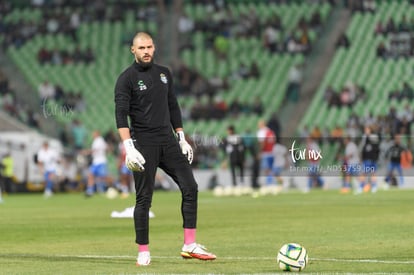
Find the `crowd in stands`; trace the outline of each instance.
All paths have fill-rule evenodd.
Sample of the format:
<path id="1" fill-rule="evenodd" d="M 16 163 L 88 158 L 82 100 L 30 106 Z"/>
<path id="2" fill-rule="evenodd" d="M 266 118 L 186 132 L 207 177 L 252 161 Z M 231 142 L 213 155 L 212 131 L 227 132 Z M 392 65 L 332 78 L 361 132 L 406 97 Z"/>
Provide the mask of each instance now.
<path id="1" fill-rule="evenodd" d="M 355 84 L 351 82 L 348 82 L 338 91 L 331 86 L 327 87 L 324 94 L 324 98 L 327 103 L 329 107 L 347 107 L 351 108 L 356 102 L 366 100 L 367 98 L 367 94 L 364 86 Z"/>
<path id="2" fill-rule="evenodd" d="M 399 134 L 404 136 L 404 142 L 407 146 L 411 146 L 411 130 L 414 120 L 414 112 L 412 106 L 407 103 L 402 109 L 398 109 L 395 107 L 390 107 L 388 111 L 385 115 L 375 115 L 371 112 L 364 116 L 358 116 L 354 111 L 349 117 L 345 125 L 333 125 L 331 129 L 327 127 L 323 128 L 315 126 L 310 129 L 305 126 L 299 134 L 301 138 L 311 137 L 321 143 L 325 141 L 334 142 L 342 142 L 342 138 L 346 136 L 354 138 L 360 138 L 364 132 L 365 127 L 370 127 L 374 132 L 383 137 L 392 137 Z"/>
<path id="3" fill-rule="evenodd" d="M 9 46 L 20 47 L 36 35 L 58 34 L 62 34 L 72 38 L 75 43 L 79 42 L 77 32 L 80 26 L 84 23 L 96 21 L 100 22 L 107 21 L 113 22 L 122 20 L 126 13 L 136 8 L 134 1 L 113 1 L 109 4 L 104 1 L 98 0 L 90 0 L 85 6 L 85 2 L 80 0 L 66 1 L 29 1 L 32 9 L 38 13 L 37 19 L 18 18 L 13 20 L 0 20 L 0 34 L 3 38 L 1 44 L 3 50 L 7 49 Z M 155 20 L 156 16 L 156 3 L 149 1 L 140 3 L 140 9 L 136 12 L 135 16 L 137 20 Z M 0 1 L 0 17 L 4 18 L 12 12 L 15 6 L 19 6 L 19 1 Z M 24 4 L 23 7 L 28 8 Z"/>
<path id="4" fill-rule="evenodd" d="M 375 35 L 379 35 L 383 36 L 385 41 L 381 41 L 378 45 L 376 51 L 377 58 L 378 57 L 386 59 L 389 58 L 410 57 L 414 56 L 414 16 L 408 19 L 407 15 L 403 15 L 400 22 L 396 22 L 392 17 L 388 18 L 386 22 L 381 21 L 377 22 L 376 26 L 374 31 Z"/>
<path id="5" fill-rule="evenodd" d="M 391 17 L 390 17 L 385 21 L 387 22 L 382 21 L 378 21 L 377 23 L 374 31 L 375 35 L 381 35 L 386 36 L 390 34 L 412 32 L 414 31 L 414 17 L 408 19 L 406 14 L 401 17 L 401 21 L 397 22 Z"/>
<path id="6" fill-rule="evenodd" d="M 35 128 L 39 128 L 39 114 L 30 108 L 20 100 L 18 100 L 14 91 L 9 84 L 9 80 L 2 70 L 0 70 L 0 111 L 4 111 L 6 113 L 22 122 L 30 127 Z"/>
<path id="7" fill-rule="evenodd" d="M 345 7 L 349 8 L 352 12 L 363 12 L 374 13 L 376 10 L 376 1 L 374 0 L 343 0 Z"/>
<path id="8" fill-rule="evenodd" d="M 61 50 L 57 49 L 49 50 L 45 47 L 42 47 L 38 52 L 37 58 L 39 63 L 42 65 L 48 64 L 55 65 L 63 65 L 70 64 L 83 63 L 88 64 L 94 61 L 95 59 L 94 53 L 90 47 L 82 51 L 78 46 L 71 52 L 67 50 Z"/>
<path id="9" fill-rule="evenodd" d="M 338 39 L 335 45 L 337 49 L 338 48 L 342 47 L 346 49 L 348 49 L 349 48 L 351 44 L 349 39 L 347 35 L 345 34 L 347 33 L 342 33 Z"/>
<path id="10" fill-rule="evenodd" d="M 81 112 L 85 111 L 86 107 L 86 103 L 83 97 L 82 92 L 65 91 L 59 84 L 55 84 L 51 83 L 47 80 L 44 80 L 38 87 L 38 91 L 40 100 L 42 105 L 46 104 L 50 101 L 53 101 L 61 105 L 63 109 L 69 112 L 77 111 L 75 112 Z"/>
<path id="11" fill-rule="evenodd" d="M 184 63 L 176 63 L 173 70 L 173 74 L 175 79 L 174 83 L 175 93 L 178 95 L 185 95 L 194 96 L 198 98 L 202 96 L 214 97 L 218 90 L 224 89 L 228 89 L 230 87 L 227 78 L 213 77 L 211 79 L 207 79 L 204 77 L 197 71 L 190 68 Z"/>
<path id="12" fill-rule="evenodd" d="M 241 114 L 253 114 L 259 116 L 263 114 L 264 109 L 263 104 L 260 98 L 258 96 L 252 103 L 240 102 L 237 98 L 230 103 L 226 103 L 220 96 L 213 97 L 215 98 L 210 98 L 205 102 L 202 100 L 196 102 L 191 108 L 189 114 L 189 118 L 193 120 L 206 119 L 222 119 L 229 116 L 234 117 L 234 118 Z M 186 113 L 189 111 L 185 110 L 182 112 Z"/>
<path id="13" fill-rule="evenodd" d="M 409 101 L 411 103 L 414 98 L 414 89 L 410 86 L 408 82 L 403 82 L 402 89 L 400 90 L 389 91 L 389 99 L 392 100 L 394 99 L 398 101 L 401 101 L 405 99 Z"/>
<path id="14" fill-rule="evenodd" d="M 239 67 L 228 76 L 224 77 L 220 77 L 216 75 L 209 78 L 207 78 L 197 71 L 190 68 L 182 62 L 176 64 L 174 71 L 174 76 L 176 80 L 174 83 L 175 87 L 175 93 L 178 95 L 185 95 L 194 96 L 198 99 L 203 96 L 207 96 L 210 98 L 214 97 L 219 91 L 231 88 L 229 82 L 236 81 L 241 79 L 258 78 L 260 77 L 260 70 L 258 65 L 256 62 L 252 62 L 249 66 L 243 62 L 240 63 Z"/>
<path id="15" fill-rule="evenodd" d="M 298 53 L 310 53 L 312 42 L 309 32 L 318 32 L 322 25 L 321 13 L 318 10 L 311 14 L 309 18 L 301 17 L 295 27 L 289 29 L 283 25 L 282 20 L 279 14 L 275 13 L 265 21 L 260 20 L 259 15 L 256 10 L 252 8 L 236 17 L 229 7 L 227 2 L 221 1 L 208 1 L 203 3 L 206 7 L 207 14 L 212 16 L 205 16 L 212 19 L 194 21 L 191 16 L 184 13 L 181 16 L 178 23 L 178 29 L 183 38 L 183 43 L 181 49 L 192 47 L 191 38 L 190 34 L 199 31 L 205 33 L 207 37 L 205 43 L 206 47 L 214 49 L 219 56 L 225 57 L 228 50 L 228 39 L 232 38 L 249 37 L 254 37 L 261 41 L 263 47 L 273 53 L 279 52 Z M 334 1 L 327 1 L 333 4 Z M 290 3 L 286 0 L 285 4 Z"/>

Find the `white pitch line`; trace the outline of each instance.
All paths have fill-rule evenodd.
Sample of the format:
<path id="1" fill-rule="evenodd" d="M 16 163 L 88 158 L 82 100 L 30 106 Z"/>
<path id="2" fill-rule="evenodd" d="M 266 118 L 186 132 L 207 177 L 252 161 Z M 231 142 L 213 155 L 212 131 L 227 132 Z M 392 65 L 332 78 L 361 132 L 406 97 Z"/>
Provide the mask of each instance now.
<path id="1" fill-rule="evenodd" d="M 387 260 L 367 259 L 344 259 L 326 258 L 312 258 L 309 260 L 316 261 L 322 261 L 341 262 L 348 262 L 367 263 L 375 263 L 394 264 L 409 264 L 407 265 L 413 264 L 414 266 L 414 261 L 397 261 Z"/>
<path id="2" fill-rule="evenodd" d="M 372 263 L 393 264 L 401 264 L 414 265 L 414 261 L 385 260 L 371 259 L 349 259 L 327 258 L 309 258 L 310 261 L 317 261 L 338 262 L 342 262 L 365 263 Z M 79 258 L 110 259 L 110 258 L 129 259 L 134 259 L 136 256 L 119 255 L 115 255 L 111 256 L 107 255 L 54 255 L 54 256 L 66 258 L 66 257 Z M 218 259 L 229 260 L 275 260 L 277 257 L 239 257 L 225 256 L 223 257 L 218 257 Z M 152 258 L 157 259 L 181 259 L 181 257 L 177 256 L 176 257 L 172 256 L 152 256 Z"/>

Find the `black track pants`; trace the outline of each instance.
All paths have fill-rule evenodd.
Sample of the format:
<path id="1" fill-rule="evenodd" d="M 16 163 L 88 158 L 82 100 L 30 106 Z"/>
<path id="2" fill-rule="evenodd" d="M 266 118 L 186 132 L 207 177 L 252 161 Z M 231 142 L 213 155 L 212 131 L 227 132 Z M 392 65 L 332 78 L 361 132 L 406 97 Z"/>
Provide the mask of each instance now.
<path id="1" fill-rule="evenodd" d="M 191 167 L 186 158 L 182 153 L 178 143 L 174 141 L 166 145 L 147 145 L 143 146 L 135 145 L 146 160 L 144 172 L 134 172 L 134 176 L 136 193 L 136 203 L 134 213 L 134 221 L 136 236 L 136 243 L 141 244 L 149 244 L 149 210 L 151 206 L 153 191 L 154 191 L 155 175 L 158 167 L 164 170 L 174 181 L 178 185 L 182 195 L 181 211 L 183 219 L 183 228 L 196 228 L 197 218 L 197 205 L 198 187 L 193 175 Z"/>

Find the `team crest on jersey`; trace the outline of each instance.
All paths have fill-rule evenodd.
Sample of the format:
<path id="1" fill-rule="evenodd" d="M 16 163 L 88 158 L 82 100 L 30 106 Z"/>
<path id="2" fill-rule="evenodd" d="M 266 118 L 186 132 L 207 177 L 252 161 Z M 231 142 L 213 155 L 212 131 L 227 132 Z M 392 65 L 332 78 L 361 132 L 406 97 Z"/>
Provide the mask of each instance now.
<path id="1" fill-rule="evenodd" d="M 169 83 L 168 82 L 168 80 L 165 74 L 161 73 L 160 76 L 161 81 L 165 84 Z"/>
<path id="2" fill-rule="evenodd" d="M 143 80 L 139 80 L 137 84 L 138 84 L 138 87 L 140 91 L 146 90 L 147 88 L 147 87 L 144 82 Z"/>

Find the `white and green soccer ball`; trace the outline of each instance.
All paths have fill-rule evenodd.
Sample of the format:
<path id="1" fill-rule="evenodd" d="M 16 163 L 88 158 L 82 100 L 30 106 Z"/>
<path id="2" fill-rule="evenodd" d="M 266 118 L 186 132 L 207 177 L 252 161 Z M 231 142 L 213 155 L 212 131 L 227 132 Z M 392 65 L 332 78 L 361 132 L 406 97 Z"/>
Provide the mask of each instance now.
<path id="1" fill-rule="evenodd" d="M 281 247 L 277 256 L 277 262 L 280 269 L 284 271 L 293 271 L 298 272 L 304 270 L 308 263 L 308 256 L 307 252 L 305 248 L 299 244 L 295 243 L 287 243 Z"/>

